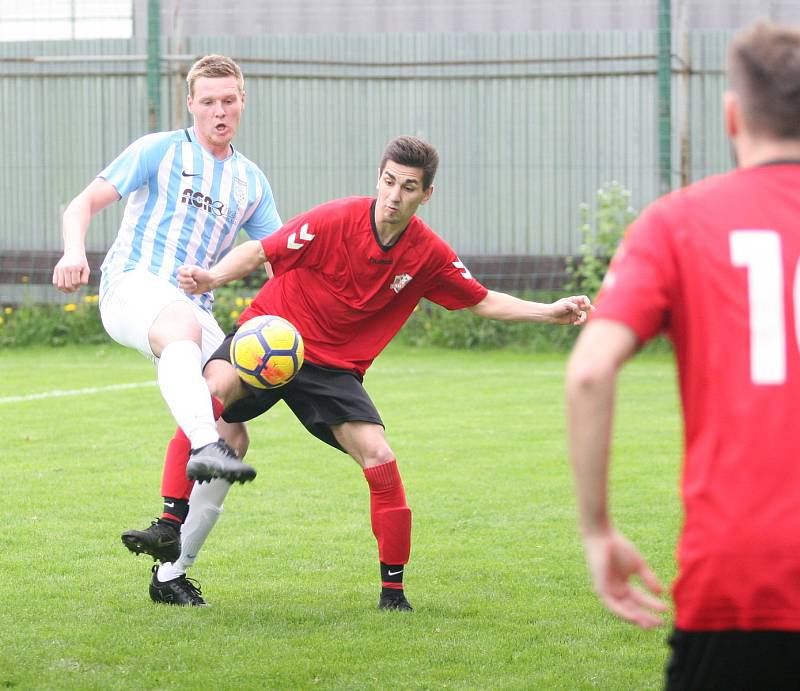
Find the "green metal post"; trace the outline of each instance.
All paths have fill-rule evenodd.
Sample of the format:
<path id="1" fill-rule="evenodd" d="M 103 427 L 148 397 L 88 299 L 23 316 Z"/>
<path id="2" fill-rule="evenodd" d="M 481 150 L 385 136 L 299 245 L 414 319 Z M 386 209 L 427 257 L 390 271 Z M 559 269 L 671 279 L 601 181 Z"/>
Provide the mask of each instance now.
<path id="1" fill-rule="evenodd" d="M 148 0 L 148 36 L 147 69 L 148 118 L 150 132 L 159 131 L 161 122 L 161 93 L 160 84 L 161 80 L 160 69 L 161 58 L 160 53 L 160 0 Z"/>
<path id="2" fill-rule="evenodd" d="M 659 0 L 658 23 L 658 138 L 660 190 L 662 194 L 669 192 L 672 188 L 672 119 L 671 86 L 671 0 Z"/>

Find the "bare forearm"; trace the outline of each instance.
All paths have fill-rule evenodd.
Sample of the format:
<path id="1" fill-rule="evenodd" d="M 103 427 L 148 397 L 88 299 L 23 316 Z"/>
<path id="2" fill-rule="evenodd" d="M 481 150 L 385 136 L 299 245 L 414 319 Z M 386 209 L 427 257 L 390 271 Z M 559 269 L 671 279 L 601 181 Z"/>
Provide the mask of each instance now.
<path id="1" fill-rule="evenodd" d="M 560 324 L 582 324 L 586 321 L 589 312 L 593 307 L 587 296 L 572 296 L 560 299 L 553 303 L 547 304 L 521 299 L 511 295 L 490 290 L 482 301 L 469 309 L 475 314 L 482 317 L 496 320 L 513 321 L 542 322 Z"/>
<path id="2" fill-rule="evenodd" d="M 65 253 L 78 251 L 83 253 L 85 246 L 85 240 L 90 222 L 91 218 L 91 208 L 88 202 L 85 198 L 78 196 L 70 202 L 63 214 L 62 225 L 62 235 Z"/>
<path id="3" fill-rule="evenodd" d="M 95 178 L 87 187 L 70 202 L 63 215 L 62 224 L 62 233 L 65 255 L 76 252 L 83 253 L 85 246 L 85 240 L 92 217 L 111 204 L 118 201 L 120 197 L 115 187 L 107 181 L 101 178 Z"/>
<path id="4" fill-rule="evenodd" d="M 264 265 L 266 260 L 260 241 L 248 241 L 236 247 L 209 271 L 213 289 L 237 279 L 243 278 Z"/>
<path id="5" fill-rule="evenodd" d="M 588 323 L 578 339 L 569 360 L 566 377 L 567 417 L 568 441 L 578 503 L 580 526 L 584 537 L 606 532 L 610 526 L 607 503 L 607 481 L 612 431 L 615 391 L 617 375 L 624 362 L 633 354 L 638 346 L 636 334 L 623 324 L 601 320 Z"/>
<path id="6" fill-rule="evenodd" d="M 524 321 L 541 322 L 550 321 L 551 306 L 541 303 L 523 300 L 508 294 L 490 290 L 485 299 L 469 309 L 475 314 L 482 317 L 496 320 L 513 321 Z"/>
<path id="7" fill-rule="evenodd" d="M 607 503 L 607 484 L 614 392 L 613 382 L 608 377 L 586 378 L 575 372 L 573 365 L 568 372 L 567 397 L 567 419 L 569 450 L 575 484 L 581 533 L 588 536 L 606 532 L 610 526 Z"/>
<path id="8" fill-rule="evenodd" d="M 260 241 L 248 241 L 236 247 L 217 264 L 208 271 L 197 266 L 185 266 L 180 268 L 178 274 L 178 283 L 181 289 L 190 294 L 201 294 L 215 289 L 232 281 L 246 276 L 262 266 L 267 261 Z"/>

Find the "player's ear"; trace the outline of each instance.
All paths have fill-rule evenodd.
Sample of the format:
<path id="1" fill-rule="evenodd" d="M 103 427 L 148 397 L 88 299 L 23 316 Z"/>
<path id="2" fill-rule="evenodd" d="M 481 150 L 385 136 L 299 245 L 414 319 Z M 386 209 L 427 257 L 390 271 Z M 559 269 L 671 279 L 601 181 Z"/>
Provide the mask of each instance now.
<path id="1" fill-rule="evenodd" d="M 724 92 L 723 97 L 723 107 L 725 130 L 728 137 L 732 139 L 736 137 L 739 133 L 741 128 L 741 107 L 739 97 L 735 92 L 729 90 Z"/>
<path id="2" fill-rule="evenodd" d="M 424 193 L 422 201 L 419 203 L 423 204 L 426 204 L 432 195 L 434 190 L 434 186 L 430 185 Z"/>
<path id="3" fill-rule="evenodd" d="M 240 94 L 241 100 L 241 110 L 244 110 L 245 106 L 246 97 L 246 93 L 243 89 Z"/>

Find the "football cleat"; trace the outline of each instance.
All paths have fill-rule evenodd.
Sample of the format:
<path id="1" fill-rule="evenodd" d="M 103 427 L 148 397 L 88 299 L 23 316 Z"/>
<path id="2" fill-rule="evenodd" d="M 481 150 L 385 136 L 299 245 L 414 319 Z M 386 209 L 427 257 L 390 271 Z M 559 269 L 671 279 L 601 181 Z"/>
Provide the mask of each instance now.
<path id="1" fill-rule="evenodd" d="M 156 603 L 162 603 L 183 606 L 209 606 L 202 597 L 199 585 L 194 580 L 182 575 L 177 578 L 163 582 L 159 581 L 157 577 L 157 566 L 153 565 L 153 575 L 149 588 L 149 593 L 152 601 Z"/>
<path id="2" fill-rule="evenodd" d="M 406 598 L 403 590 L 383 588 L 381 593 L 378 608 L 382 610 L 413 611 L 413 608 Z"/>
<path id="3" fill-rule="evenodd" d="M 230 483 L 251 481 L 256 477 L 257 471 L 251 466 L 242 462 L 231 447 L 221 439 L 215 442 L 191 451 L 189 460 L 186 469 L 186 474 L 189 479 L 202 483 L 217 477 L 223 479 Z"/>
<path id="4" fill-rule="evenodd" d="M 157 519 L 145 530 L 131 530 L 124 532 L 121 536 L 123 544 L 136 555 L 144 553 L 152 556 L 154 560 L 165 562 L 173 562 L 178 559 L 181 549 L 180 535 L 179 528 L 170 522 Z"/>

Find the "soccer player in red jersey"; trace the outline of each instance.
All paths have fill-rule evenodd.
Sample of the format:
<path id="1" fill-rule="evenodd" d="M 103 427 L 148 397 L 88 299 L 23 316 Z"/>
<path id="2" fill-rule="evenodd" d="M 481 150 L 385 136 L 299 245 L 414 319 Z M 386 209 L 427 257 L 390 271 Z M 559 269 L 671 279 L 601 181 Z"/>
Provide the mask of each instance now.
<path id="1" fill-rule="evenodd" d="M 800 689 L 800 393 L 800 30 L 761 22 L 738 35 L 727 54 L 731 89 L 724 96 L 725 128 L 737 155 L 738 169 L 694 184 L 655 201 L 629 228 L 601 289 L 595 314 L 575 344 L 567 371 L 568 433 L 579 508 L 579 522 L 592 581 L 599 598 L 615 614 L 646 629 L 660 624 L 665 605 L 657 596 L 662 586 L 634 546 L 614 526 L 607 507 L 607 482 L 615 384 L 619 369 L 646 341 L 663 331 L 674 341 L 684 421 L 684 460 L 681 483 L 685 519 L 677 551 L 679 572 L 672 591 L 677 609 L 666 680 L 667 689 Z M 637 576 L 644 588 L 631 584 Z"/>
<path id="2" fill-rule="evenodd" d="M 362 469 L 369 488 L 372 529 L 378 544 L 382 588 L 379 606 L 384 609 L 411 610 L 403 590 L 403 577 L 411 546 L 411 516 L 395 456 L 386 439 L 382 420 L 362 385 L 362 377 L 374 359 L 400 329 L 423 296 L 449 309 L 467 308 L 479 316 L 495 319 L 570 324 L 583 323 L 591 306 L 587 296 L 565 297 L 551 304 L 531 302 L 485 288 L 472 276 L 451 247 L 414 214 L 431 196 L 439 155 L 431 145 L 415 137 L 400 137 L 389 142 L 380 164 L 376 198 L 352 197 L 329 202 L 293 218 L 267 242 L 254 241 L 241 244 L 210 270 L 180 269 L 180 286 L 193 295 L 244 276 L 270 261 L 274 274 L 240 317 L 240 324 L 257 315 L 270 314 L 288 318 L 304 336 L 305 362 L 295 379 L 279 389 L 259 390 L 245 386 L 230 363 L 230 335 L 209 361 L 204 372 L 211 392 L 225 404 L 225 421 L 247 421 L 266 411 L 279 400 L 283 399 L 311 434 L 352 456 Z M 182 531 L 182 554 L 176 562 L 162 564 L 153 576 L 150 591 L 153 600 L 192 605 L 200 603 L 181 597 L 169 584 L 181 582 L 218 515 L 229 483 L 214 481 L 196 487 L 191 498 L 189 515 Z"/>

